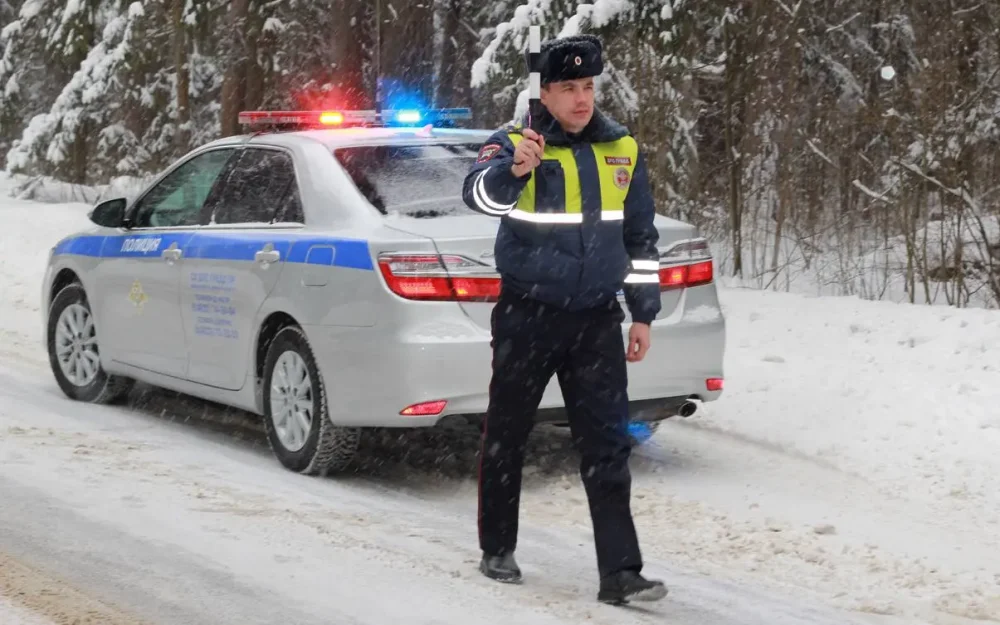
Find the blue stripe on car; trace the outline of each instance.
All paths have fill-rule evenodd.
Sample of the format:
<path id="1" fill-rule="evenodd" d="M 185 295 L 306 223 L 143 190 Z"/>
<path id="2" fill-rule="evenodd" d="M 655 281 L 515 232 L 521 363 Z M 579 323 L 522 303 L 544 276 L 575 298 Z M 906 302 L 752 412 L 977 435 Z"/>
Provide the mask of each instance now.
<path id="1" fill-rule="evenodd" d="M 105 237 L 97 236 L 82 236 L 61 241 L 54 250 L 55 255 L 69 254 L 87 256 L 100 256 Z"/>
<path id="2" fill-rule="evenodd" d="M 270 242 L 286 262 L 321 265 L 369 270 L 374 269 L 367 241 L 316 236 L 293 236 L 268 233 L 212 234 L 205 233 L 179 232 L 171 233 L 105 236 L 85 235 L 63 240 L 54 249 L 54 255 L 75 255 L 106 258 L 128 258 L 159 257 L 160 253 L 175 243 L 185 251 L 185 258 L 234 261 L 253 261 L 255 253 Z"/>

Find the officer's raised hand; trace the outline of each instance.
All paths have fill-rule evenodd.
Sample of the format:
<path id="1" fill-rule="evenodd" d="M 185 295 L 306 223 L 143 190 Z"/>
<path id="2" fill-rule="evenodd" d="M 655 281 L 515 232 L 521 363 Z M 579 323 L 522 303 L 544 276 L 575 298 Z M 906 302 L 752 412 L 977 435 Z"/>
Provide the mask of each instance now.
<path id="1" fill-rule="evenodd" d="M 530 173 L 532 170 L 540 165 L 543 156 L 544 144 L 544 138 L 536 132 L 528 128 L 524 128 L 522 134 L 523 138 L 518 144 L 515 150 L 511 170 L 514 176 L 520 178 Z"/>

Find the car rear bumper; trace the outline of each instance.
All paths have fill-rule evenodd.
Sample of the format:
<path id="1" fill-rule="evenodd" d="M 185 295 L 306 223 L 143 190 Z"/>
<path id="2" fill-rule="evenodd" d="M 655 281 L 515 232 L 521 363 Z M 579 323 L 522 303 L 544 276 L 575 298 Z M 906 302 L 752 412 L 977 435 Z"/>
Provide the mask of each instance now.
<path id="1" fill-rule="evenodd" d="M 386 327 L 356 328 L 309 326 L 305 328 L 325 380 L 330 416 L 337 425 L 384 427 L 430 427 L 445 419 L 477 420 L 487 409 L 491 367 L 490 335 L 487 330 L 464 317 L 430 320 L 395 331 Z M 713 317 L 669 318 L 654 322 L 651 333 L 651 348 L 644 362 L 628 364 L 631 419 L 653 421 L 676 415 L 689 398 L 713 402 L 722 392 L 707 390 L 707 378 L 722 378 L 725 325 L 721 314 Z M 541 422 L 564 422 L 566 418 L 561 392 L 554 376 L 543 396 L 536 419 Z M 408 406 L 439 400 L 448 401 L 445 409 L 436 415 L 406 416 L 399 413 Z M 622 330 L 627 337 L 628 325 Z"/>

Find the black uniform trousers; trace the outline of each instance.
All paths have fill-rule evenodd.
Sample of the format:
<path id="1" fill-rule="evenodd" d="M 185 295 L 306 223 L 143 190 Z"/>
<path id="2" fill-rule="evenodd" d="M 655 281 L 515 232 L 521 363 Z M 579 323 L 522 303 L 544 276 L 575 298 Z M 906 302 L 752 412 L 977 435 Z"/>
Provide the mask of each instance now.
<path id="1" fill-rule="evenodd" d="M 492 314 L 493 372 L 489 390 L 489 405 L 483 431 L 479 476 L 479 534 L 481 550 L 490 555 L 502 555 L 516 548 L 524 452 L 540 400 L 553 373 L 557 376 L 566 406 L 574 444 L 581 455 L 580 472 L 590 507 L 599 574 L 603 576 L 628 568 L 641 571 L 642 560 L 630 507 L 631 479 L 628 463 L 632 447 L 628 434 L 627 376 L 622 324 L 625 316 L 617 299 L 598 309 L 570 312 L 533 300 L 504 287 Z"/>

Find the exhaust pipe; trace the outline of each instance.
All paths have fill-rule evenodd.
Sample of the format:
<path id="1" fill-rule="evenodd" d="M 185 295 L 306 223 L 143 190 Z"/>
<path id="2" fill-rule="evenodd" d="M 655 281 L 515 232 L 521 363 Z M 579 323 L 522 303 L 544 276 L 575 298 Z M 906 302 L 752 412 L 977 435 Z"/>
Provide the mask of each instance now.
<path id="1" fill-rule="evenodd" d="M 697 412 L 698 408 L 697 404 L 689 400 L 687 400 L 679 407 L 678 414 L 683 417 L 689 417 L 693 415 Z"/>

